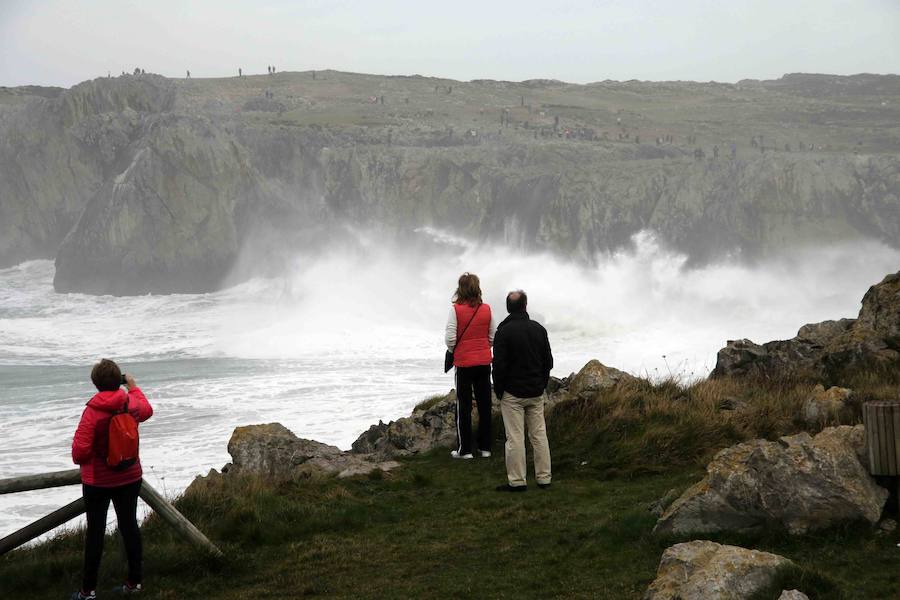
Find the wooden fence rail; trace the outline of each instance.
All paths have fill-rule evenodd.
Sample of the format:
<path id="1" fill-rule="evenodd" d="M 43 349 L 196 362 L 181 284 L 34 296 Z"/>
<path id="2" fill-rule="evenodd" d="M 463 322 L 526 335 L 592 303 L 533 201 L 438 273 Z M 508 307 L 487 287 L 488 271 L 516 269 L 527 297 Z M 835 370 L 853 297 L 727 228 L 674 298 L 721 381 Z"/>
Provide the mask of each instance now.
<path id="1" fill-rule="evenodd" d="M 169 502 L 151 486 L 143 480 L 140 492 L 140 496 L 162 519 L 176 530 L 183 538 L 197 547 L 218 557 L 224 556 L 221 550 L 216 546 Z M 82 498 L 78 499 L 15 532 L 0 539 L 0 556 L 73 519 L 85 512 L 84 502 Z M 0 480 L 0 494 L 4 494 L 81 484 L 79 468 L 63 471 L 16 477 Z"/>

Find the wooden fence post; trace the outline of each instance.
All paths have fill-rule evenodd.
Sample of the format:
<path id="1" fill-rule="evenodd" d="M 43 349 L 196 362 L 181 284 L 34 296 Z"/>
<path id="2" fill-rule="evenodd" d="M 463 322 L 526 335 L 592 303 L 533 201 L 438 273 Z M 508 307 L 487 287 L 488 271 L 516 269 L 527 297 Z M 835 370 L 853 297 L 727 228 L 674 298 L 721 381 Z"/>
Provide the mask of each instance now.
<path id="1" fill-rule="evenodd" d="M 196 546 L 205 550 L 218 557 L 224 556 L 222 552 L 201 532 L 186 518 L 148 483 L 144 481 L 141 488 L 140 497 L 185 539 Z"/>
<path id="2" fill-rule="evenodd" d="M 83 498 L 78 499 L 19 530 L 5 537 L 0 540 L 0 556 L 71 520 L 85 512 L 85 506 Z"/>
<path id="3" fill-rule="evenodd" d="M 897 500 L 900 504 L 900 456 L 900 401 L 875 401 L 865 403 L 863 407 L 863 415 L 869 470 L 872 475 L 892 477 L 896 486 Z"/>
<path id="4" fill-rule="evenodd" d="M 870 471 L 872 475 L 891 476 L 900 476 L 900 401 L 876 401 L 866 403 L 863 408 L 864 423 Z"/>

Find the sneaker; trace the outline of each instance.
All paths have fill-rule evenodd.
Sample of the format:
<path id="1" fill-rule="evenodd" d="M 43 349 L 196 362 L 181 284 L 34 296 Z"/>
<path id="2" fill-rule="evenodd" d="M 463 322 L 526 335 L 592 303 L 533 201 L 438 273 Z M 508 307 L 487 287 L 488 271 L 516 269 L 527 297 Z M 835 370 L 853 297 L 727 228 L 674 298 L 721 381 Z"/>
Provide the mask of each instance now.
<path id="1" fill-rule="evenodd" d="M 112 593 L 122 595 L 142 593 L 142 584 L 137 584 L 133 586 L 127 583 L 117 586 L 112 589 Z"/>
<path id="2" fill-rule="evenodd" d="M 70 600 L 97 600 L 96 592 L 92 591 L 86 594 L 81 591 L 76 591 L 70 596 Z"/>
<path id="3" fill-rule="evenodd" d="M 473 459 L 474 457 L 472 453 L 460 454 L 458 451 L 454 450 L 455 451 L 451 451 L 451 457 L 455 459 L 463 459 L 467 460 L 469 459 Z"/>
<path id="4" fill-rule="evenodd" d="M 479 453 L 481 458 L 490 458 L 491 456 L 491 451 L 484 450 L 480 450 Z"/>
<path id="5" fill-rule="evenodd" d="M 527 485 L 521 486 L 512 486 L 507 483 L 496 487 L 495 490 L 499 492 L 527 492 Z"/>
<path id="6" fill-rule="evenodd" d="M 547 489 L 551 487 L 551 483 L 549 482 L 547 483 L 537 483 L 537 486 L 542 489 Z"/>

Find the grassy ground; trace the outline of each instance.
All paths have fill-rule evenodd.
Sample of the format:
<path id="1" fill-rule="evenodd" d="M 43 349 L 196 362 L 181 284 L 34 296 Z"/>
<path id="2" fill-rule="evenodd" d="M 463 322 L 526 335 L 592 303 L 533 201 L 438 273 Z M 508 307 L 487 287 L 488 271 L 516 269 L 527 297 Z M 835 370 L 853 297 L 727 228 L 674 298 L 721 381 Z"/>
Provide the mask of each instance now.
<path id="1" fill-rule="evenodd" d="M 591 399 L 560 404 L 550 425 L 556 482 L 550 490 L 531 489 L 525 494 L 498 493 L 492 489 L 505 478 L 501 451 L 489 460 L 451 461 L 444 450 L 407 460 L 400 471 L 351 480 L 311 480 L 273 485 L 254 479 L 211 479 L 207 487 L 179 502 L 181 510 L 225 550 L 228 558 L 221 562 L 199 556 L 154 518 L 145 525 L 147 598 L 212 598 L 583 598 L 638 599 L 653 578 L 663 550 L 679 539 L 652 536 L 654 519 L 645 506 L 672 488 L 682 490 L 702 476 L 702 466 L 711 453 L 738 440 L 759 435 L 770 437 L 796 429 L 792 412 L 809 388 L 808 382 L 757 382 L 753 385 L 711 381 L 685 387 L 669 381 L 655 386 L 643 381 Z M 800 587 L 814 599 L 897 598 L 900 579 L 900 550 L 897 535 L 879 536 L 863 525 L 851 525 L 794 539 L 778 532 L 712 537 L 717 541 L 768 550 L 792 558 L 800 567 L 784 573 L 778 589 L 763 598 L 774 599 L 782 588 Z M 79 583 L 81 536 L 68 534 L 48 543 L 0 559 L 0 582 L 5 593 L 22 598 L 59 598 Z M 117 542 L 110 539 L 101 577 L 101 590 L 117 583 L 124 569 Z M 880 397 L 898 393 L 896 375 L 857 380 L 859 394 Z M 725 396 L 757 402 L 742 415 L 717 408 Z"/>

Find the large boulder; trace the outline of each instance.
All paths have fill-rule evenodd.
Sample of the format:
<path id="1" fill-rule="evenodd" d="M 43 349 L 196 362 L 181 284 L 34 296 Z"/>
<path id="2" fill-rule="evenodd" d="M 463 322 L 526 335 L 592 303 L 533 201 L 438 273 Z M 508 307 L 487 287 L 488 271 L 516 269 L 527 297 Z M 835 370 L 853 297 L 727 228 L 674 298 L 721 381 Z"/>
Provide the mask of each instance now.
<path id="1" fill-rule="evenodd" d="M 841 522 L 856 521 L 878 522 L 888 494 L 869 474 L 861 460 L 864 450 L 864 430 L 862 426 L 827 428 L 813 438 L 807 433 L 782 438 L 776 442 L 758 440 L 742 443 L 720 451 L 707 467 L 707 477 L 689 489 L 664 512 L 653 530 L 658 533 L 675 534 L 749 530 L 767 526 L 781 527 L 794 534 L 825 528 Z"/>
<path id="2" fill-rule="evenodd" d="M 862 306 L 857 319 L 843 319 L 802 326 L 795 337 L 789 340 L 773 341 L 760 345 L 748 340 L 730 340 L 718 353 L 716 366 L 710 377 L 737 377 L 750 375 L 775 376 L 788 374 L 827 378 L 837 378 L 848 372 L 879 365 L 892 364 L 900 360 L 900 272 L 888 276 L 868 290 L 862 301 Z"/>
<path id="3" fill-rule="evenodd" d="M 738 600 L 747 599 L 773 586 L 780 570 L 791 565 L 791 561 L 778 555 L 705 541 L 693 541 L 674 545 L 667 549 L 662 556 L 656 577 L 644 595 L 644 600 Z"/>
<path id="4" fill-rule="evenodd" d="M 603 365 L 599 360 L 592 359 L 572 378 L 568 386 L 568 392 L 573 396 L 585 396 L 601 390 L 611 388 L 620 382 L 634 379 L 631 375 L 617 369 Z"/>
<path id="5" fill-rule="evenodd" d="M 365 474 L 375 470 L 388 471 L 400 465 L 396 462 L 375 460 L 370 457 L 341 451 L 339 448 L 311 440 L 301 439 L 279 423 L 236 427 L 228 444 L 233 463 L 228 472 L 254 473 L 273 480 L 293 479 L 318 475 L 335 475 L 342 477 Z"/>
<path id="6" fill-rule="evenodd" d="M 835 422 L 843 413 L 852 394 L 850 389 L 834 386 L 826 390 L 823 385 L 818 384 L 804 401 L 801 411 L 801 418 L 806 426 L 812 428 L 822 427 L 830 422 Z"/>

